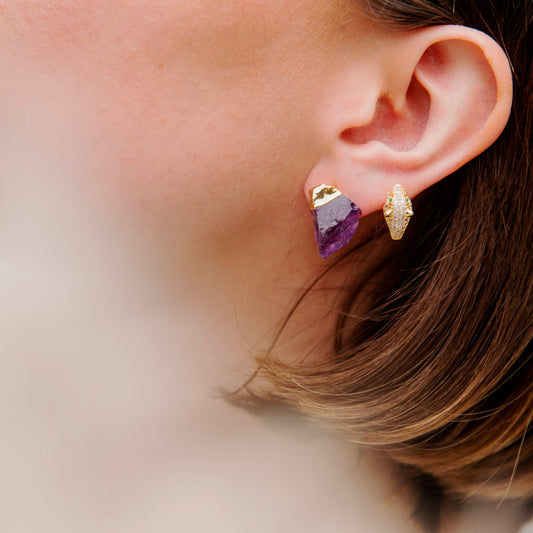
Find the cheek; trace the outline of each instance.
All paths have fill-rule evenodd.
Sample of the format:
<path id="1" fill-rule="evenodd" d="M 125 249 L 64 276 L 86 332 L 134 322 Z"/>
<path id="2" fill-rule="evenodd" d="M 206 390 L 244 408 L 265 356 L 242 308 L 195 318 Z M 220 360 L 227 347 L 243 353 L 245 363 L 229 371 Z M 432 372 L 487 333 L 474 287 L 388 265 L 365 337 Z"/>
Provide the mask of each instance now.
<path id="1" fill-rule="evenodd" d="M 141 50 L 127 61 L 113 61 L 103 79 L 118 79 L 113 92 L 98 102 L 98 149 L 105 166 L 100 173 L 134 204 L 138 205 L 157 226 L 178 236 L 186 229 L 185 238 L 227 245 L 231 235 L 238 243 L 245 233 L 249 239 L 264 230 L 265 221 L 277 216 L 283 205 L 278 199 L 290 197 L 287 203 L 301 202 L 301 186 L 311 164 L 310 155 L 314 152 L 311 123 L 316 101 L 326 69 L 327 56 L 313 39 L 309 20 L 295 24 L 282 34 L 280 21 L 271 15 L 266 25 L 264 16 L 245 18 L 240 14 L 232 17 L 192 18 L 189 29 L 171 20 L 148 29 Z M 309 55 L 308 45 L 317 52 Z"/>
<path id="2" fill-rule="evenodd" d="M 185 226 L 199 238 L 215 238 L 255 227 L 287 191 L 300 199 L 300 178 L 308 171 L 311 138 L 309 126 L 329 56 L 318 36 L 315 8 L 317 2 L 295 2 L 288 7 L 285 2 L 144 1 L 34 2 L 17 3 L 18 8 L 7 8 L 2 24 L 2 42 L 11 53 L 2 54 L 3 70 L 9 74 L 2 85 L 3 110 L 25 108 L 33 124 L 39 123 L 45 138 L 55 132 L 59 146 L 78 141 L 77 152 L 105 188 L 154 219 L 157 225 L 178 233 Z"/>

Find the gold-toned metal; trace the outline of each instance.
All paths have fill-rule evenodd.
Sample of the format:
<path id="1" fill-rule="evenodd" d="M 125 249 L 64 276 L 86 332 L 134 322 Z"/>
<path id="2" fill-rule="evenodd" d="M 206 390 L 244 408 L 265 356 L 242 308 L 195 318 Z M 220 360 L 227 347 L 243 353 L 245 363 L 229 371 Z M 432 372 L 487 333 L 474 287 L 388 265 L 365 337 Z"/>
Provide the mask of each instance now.
<path id="1" fill-rule="evenodd" d="M 397 184 L 389 191 L 385 205 L 383 207 L 383 211 L 391 236 L 392 240 L 400 240 L 403 236 L 410 219 L 413 214 L 412 204 L 405 190 L 400 184 Z"/>
<path id="2" fill-rule="evenodd" d="M 328 203 L 343 194 L 333 186 L 324 184 L 315 187 L 309 191 L 310 197 L 310 205 L 311 209 L 315 209 Z"/>

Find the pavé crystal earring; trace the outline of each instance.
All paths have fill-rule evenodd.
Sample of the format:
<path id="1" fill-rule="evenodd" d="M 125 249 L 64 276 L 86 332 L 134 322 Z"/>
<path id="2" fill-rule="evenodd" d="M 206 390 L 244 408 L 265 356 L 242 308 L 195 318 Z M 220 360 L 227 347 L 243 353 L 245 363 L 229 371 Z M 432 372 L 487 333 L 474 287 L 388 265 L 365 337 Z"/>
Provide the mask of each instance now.
<path id="1" fill-rule="evenodd" d="M 309 190 L 310 198 L 310 204 L 315 230 L 315 239 L 317 243 L 319 253 L 324 259 L 348 243 L 356 231 L 361 213 L 360 208 L 333 186 L 322 184 Z"/>
<path id="2" fill-rule="evenodd" d="M 396 184 L 388 193 L 387 200 L 383 208 L 383 212 L 393 240 L 399 240 L 402 238 L 411 216 L 414 214 L 411 201 L 407 195 L 406 191 L 400 184 Z"/>

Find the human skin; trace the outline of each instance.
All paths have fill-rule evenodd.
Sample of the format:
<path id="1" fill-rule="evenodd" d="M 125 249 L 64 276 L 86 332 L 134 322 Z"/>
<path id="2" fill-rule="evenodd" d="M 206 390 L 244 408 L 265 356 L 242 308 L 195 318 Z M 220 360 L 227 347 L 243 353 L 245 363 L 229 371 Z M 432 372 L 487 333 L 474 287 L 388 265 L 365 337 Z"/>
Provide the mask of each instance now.
<path id="1" fill-rule="evenodd" d="M 142 1 L 124 2 L 46 1 L 10 2 L 2 4 L 0 24 L 2 81 L 0 103 L 4 115 L 29 107 L 47 136 L 54 127 L 58 144 L 76 132 L 90 143 L 86 156 L 97 171 L 96 177 L 104 186 L 118 190 L 125 201 L 139 208 L 177 240 L 194 263 L 239 249 L 239 254 L 246 255 L 246 246 L 264 238 L 265 229 L 284 235 L 276 242 L 282 255 L 290 239 L 288 219 L 299 220 L 307 207 L 301 198 L 302 182 L 313 164 L 320 140 L 314 133 L 317 104 L 332 73 L 330 64 L 341 60 L 346 47 L 338 45 L 344 34 L 339 27 L 340 3 L 299 0 L 295 2 L 208 2 Z M 365 54 L 364 38 L 352 45 Z"/>
<path id="2" fill-rule="evenodd" d="M 69 372 L 58 362 L 72 391 L 55 411 L 58 429 L 69 449 L 74 449 L 70 427 L 78 429 L 83 453 L 104 457 L 87 461 L 95 479 L 89 494 L 108 495 L 102 488 L 108 476 L 115 480 L 118 495 L 141 486 L 148 497 L 152 488 L 141 475 L 132 484 L 122 472 L 152 471 L 154 456 L 181 454 L 182 433 L 192 436 L 180 463 L 205 464 L 201 443 L 220 442 L 218 427 L 204 435 L 205 426 L 228 423 L 221 405 L 205 401 L 209 386 L 180 364 L 208 356 L 204 368 L 214 384 L 228 385 L 223 366 L 232 373 L 253 350 L 269 347 L 276 325 L 301 291 L 327 264 L 317 254 L 305 195 L 308 179 L 342 180 L 344 171 L 355 179 L 353 200 L 372 196 L 363 191 L 356 152 L 335 161 L 332 145 L 348 129 L 351 142 L 342 141 L 341 148 L 356 146 L 354 128 L 371 124 L 381 92 L 401 95 L 413 72 L 399 69 L 414 55 L 419 58 L 426 43 L 401 46 L 407 33 L 380 28 L 355 11 L 352 0 L 235 0 L 223 2 L 208 0 L 10 0 L 0 6 L 0 111 L 3 127 L 21 131 L 23 153 L 46 152 L 54 168 L 65 161 L 74 190 L 85 191 L 88 182 L 114 221 L 143 235 L 155 276 L 159 275 L 167 300 L 188 317 L 171 314 L 170 326 L 179 361 L 175 367 L 128 332 L 143 337 L 146 315 L 133 329 L 127 321 L 113 338 L 119 347 L 123 337 L 128 341 L 117 359 L 89 343 L 77 351 L 78 333 L 103 324 L 65 303 L 59 316 L 67 331 Z M 336 290 L 315 293 L 296 315 L 277 353 L 286 359 L 302 357 L 316 343 L 329 339 L 333 326 Z M 407 99 L 407 121 L 399 124 L 403 142 L 407 132 L 415 140 L 420 137 L 426 100 Z M 229 432 L 255 454 L 260 441 L 270 453 L 273 447 L 264 434 L 247 442 L 247 431 L 236 432 L 232 413 Z M 489 82 L 484 108 L 460 104 L 462 122 L 469 108 L 488 117 L 499 93 Z M 375 185 L 376 197 L 362 206 L 365 216 L 377 209 L 387 190 Z M 124 382 L 114 376 L 102 387 L 100 381 L 110 358 Z M 314 458 L 288 477 L 312 487 L 299 472 L 317 469 Z M 491 79 L 473 57 L 462 54 L 473 77 L 479 65 L 480 78 Z M 243 461 L 233 441 L 221 454 L 220 464 L 226 465 L 228 456 Z M 363 217 L 355 240 L 373 232 L 374 223 Z M 182 409 L 178 437 L 168 438 L 176 419 L 175 405 Z M 63 449 L 58 447 L 52 466 L 65 463 Z M 40 443 L 31 425 L 24 443 Z M 29 401 L 25 420 L 34 420 L 38 412 Z M 326 282 L 336 288 L 343 279 L 343 271 Z M 480 143 L 462 155 L 460 162 L 480 151 Z M 213 468 L 213 478 L 223 478 L 229 470 Z M 271 458 L 263 463 L 263 475 L 275 467 Z M 75 409 L 80 397 L 86 400 L 87 412 Z M 127 517 L 136 506 L 124 496 Z M 82 470 L 79 484 L 85 486 L 89 472 Z M 431 177 L 436 181 L 458 161 Z M 325 453 L 328 471 L 335 453 Z M 105 326 L 113 330 L 113 322 L 103 313 Z M 376 500 L 388 498 L 387 489 L 380 490 Z M 247 372 L 232 377 L 238 386 Z M 369 128 L 363 137 L 371 138 L 376 129 Z M 322 485 L 317 482 L 318 500 L 323 496 Z M 95 395 L 104 407 L 94 408 Z M 403 60 L 389 54 L 398 49 Z M 276 447 L 287 458 L 285 445 Z M 182 491 L 190 497 L 188 482 Z M 159 330 L 148 339 L 161 337 Z M 386 130 L 387 119 L 378 125 Z"/>
<path id="3" fill-rule="evenodd" d="M 0 10 L 0 69 L 0 113 L 9 119 L 3 123 L 28 124 L 32 141 L 60 157 L 75 152 L 79 168 L 90 169 L 89 177 L 72 175 L 72 179 L 90 179 L 114 211 L 146 231 L 161 264 L 166 264 L 168 292 L 183 303 L 186 292 L 194 303 L 214 309 L 211 333 L 218 338 L 234 330 L 234 314 L 239 314 L 240 333 L 255 344 L 260 336 L 265 339 L 297 293 L 324 265 L 316 252 L 307 202 L 302 192 L 306 177 L 327 145 L 321 122 L 329 110 L 323 106 L 340 65 L 357 64 L 350 76 L 368 81 L 368 64 L 376 33 L 362 17 L 349 13 L 350 1 L 216 1 L 58 1 L 7 1 Z M 362 93 L 347 96 L 356 103 Z"/>
<path id="4" fill-rule="evenodd" d="M 75 153 L 80 181 L 89 181 L 116 217 L 146 233 L 157 265 L 165 265 L 168 298 L 212 313 L 212 337 L 235 336 L 260 349 L 268 347 L 275 325 L 308 282 L 318 275 L 325 264 L 316 251 L 306 197 L 307 189 L 324 181 L 337 186 L 361 207 L 364 215 L 379 210 L 398 173 L 412 196 L 464 163 L 492 142 L 505 124 L 510 104 L 510 76 L 504 53 L 482 34 L 457 27 L 401 32 L 368 22 L 352 0 L 238 1 L 58 1 L 6 1 L 0 9 L 0 111 L 6 124 L 27 126 L 32 144 L 44 146 L 59 159 Z M 333 326 L 333 313 L 323 314 L 334 306 L 330 291 L 308 304 L 295 330 L 320 321 L 321 327 L 309 329 L 286 349 L 286 355 L 305 352 L 307 345 L 320 341 Z M 424 50 L 442 40 L 455 43 L 424 62 Z M 362 220 L 356 241 L 374 228 Z M 439 61 L 450 68 L 434 76 Z M 427 125 L 441 124 L 447 135 Z M 329 282 L 336 287 L 343 273 Z"/>

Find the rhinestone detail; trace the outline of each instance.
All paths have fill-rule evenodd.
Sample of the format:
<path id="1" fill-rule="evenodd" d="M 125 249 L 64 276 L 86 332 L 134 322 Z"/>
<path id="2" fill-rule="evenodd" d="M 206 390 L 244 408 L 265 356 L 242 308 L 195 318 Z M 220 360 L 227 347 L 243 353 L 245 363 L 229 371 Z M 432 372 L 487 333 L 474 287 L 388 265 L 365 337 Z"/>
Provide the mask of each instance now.
<path id="1" fill-rule="evenodd" d="M 396 184 L 388 194 L 386 202 L 383 208 L 385 219 L 389 228 L 392 240 L 399 240 L 402 238 L 406 228 L 413 213 L 412 204 L 405 190 L 400 184 Z"/>

